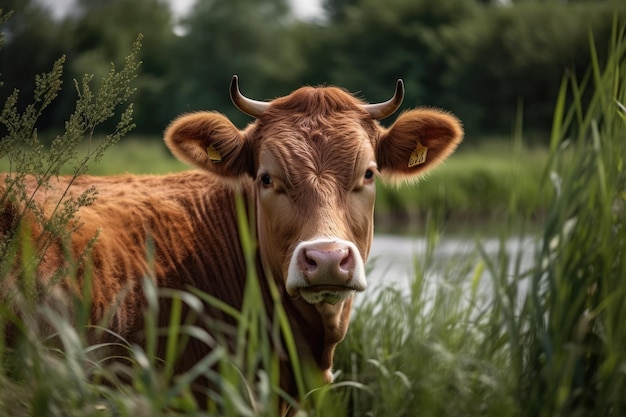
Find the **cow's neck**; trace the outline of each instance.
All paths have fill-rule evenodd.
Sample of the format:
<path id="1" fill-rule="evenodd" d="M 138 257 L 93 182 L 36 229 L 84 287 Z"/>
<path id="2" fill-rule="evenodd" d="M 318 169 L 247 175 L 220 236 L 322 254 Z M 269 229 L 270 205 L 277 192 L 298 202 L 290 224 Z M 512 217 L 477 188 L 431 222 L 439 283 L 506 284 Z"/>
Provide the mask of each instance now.
<path id="1" fill-rule="evenodd" d="M 284 303 L 291 321 L 292 328 L 299 344 L 299 352 L 308 352 L 324 375 L 324 382 L 331 382 L 331 371 L 335 346 L 344 339 L 349 322 L 352 299 L 345 300 L 334 305 L 323 303 L 312 305 L 300 298 L 295 300 L 284 299 Z"/>

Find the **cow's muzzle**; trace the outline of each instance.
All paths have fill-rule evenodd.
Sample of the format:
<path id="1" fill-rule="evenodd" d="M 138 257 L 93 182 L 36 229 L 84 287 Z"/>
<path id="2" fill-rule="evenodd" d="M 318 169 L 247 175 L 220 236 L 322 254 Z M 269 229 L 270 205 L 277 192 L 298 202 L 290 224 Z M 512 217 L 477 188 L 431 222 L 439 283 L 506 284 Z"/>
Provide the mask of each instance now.
<path id="1" fill-rule="evenodd" d="M 286 288 L 289 295 L 295 297 L 300 296 L 308 302 L 313 304 L 323 302 L 334 304 L 351 295 L 353 291 L 364 291 L 366 287 L 366 281 L 363 260 L 356 246 L 352 242 L 336 239 L 317 239 L 299 243 L 293 253 L 289 267 Z"/>

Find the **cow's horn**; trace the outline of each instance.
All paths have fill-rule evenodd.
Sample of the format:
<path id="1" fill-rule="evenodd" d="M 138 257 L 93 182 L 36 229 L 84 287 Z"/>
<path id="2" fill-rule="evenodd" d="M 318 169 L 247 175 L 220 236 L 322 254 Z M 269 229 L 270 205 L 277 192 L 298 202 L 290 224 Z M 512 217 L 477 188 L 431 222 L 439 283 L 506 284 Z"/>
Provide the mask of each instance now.
<path id="1" fill-rule="evenodd" d="M 257 118 L 269 107 L 270 103 L 268 102 L 259 101 L 250 99 L 242 95 L 239 89 L 238 80 L 238 75 L 233 75 L 230 86 L 230 96 L 233 103 L 240 111 L 252 117 Z"/>
<path id="2" fill-rule="evenodd" d="M 403 100 L 404 96 L 404 87 L 402 79 L 397 79 L 396 89 L 393 97 L 387 101 L 380 103 L 363 105 L 362 107 L 369 112 L 374 119 L 381 120 L 393 114 L 400 106 Z"/>

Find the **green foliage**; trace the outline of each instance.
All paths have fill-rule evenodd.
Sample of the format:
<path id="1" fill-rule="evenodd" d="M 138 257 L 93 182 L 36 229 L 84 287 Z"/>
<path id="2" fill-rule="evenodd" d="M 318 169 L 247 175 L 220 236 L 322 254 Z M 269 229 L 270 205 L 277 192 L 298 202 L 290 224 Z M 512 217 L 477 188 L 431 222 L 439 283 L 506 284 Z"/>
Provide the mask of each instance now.
<path id="1" fill-rule="evenodd" d="M 445 64 L 444 73 L 440 80 L 444 94 L 440 103 L 447 108 L 454 108 L 469 130 L 505 132 L 512 124 L 521 105 L 524 111 L 524 125 L 533 130 L 545 133 L 552 120 L 553 104 L 557 97 L 560 81 L 566 72 L 581 78 L 587 68 L 591 56 L 587 40 L 589 30 L 594 33 L 602 56 L 606 56 L 613 16 L 619 16 L 622 22 L 626 15 L 626 4 L 614 2 L 543 2 L 527 1 L 513 7 L 492 7 L 461 22 L 459 26 L 446 30 L 441 38 Z"/>
<path id="2" fill-rule="evenodd" d="M 231 0 L 225 1 L 198 2 L 190 14 L 183 22 L 183 26 L 188 32 L 180 41 L 171 58 L 177 64 L 173 74 L 178 81 L 171 94 L 176 100 L 179 112 L 192 110 L 215 109 L 227 113 L 232 120 L 241 124 L 247 122 L 249 118 L 236 111 L 230 102 L 228 94 L 228 85 L 233 74 L 238 74 L 244 82 L 246 95 L 271 98 L 284 93 L 284 85 L 303 64 L 301 56 L 288 31 L 288 8 L 286 0 L 268 0 L 261 2 L 254 0 Z"/>
<path id="3" fill-rule="evenodd" d="M 472 1 L 462 0 L 436 0 L 416 1 L 396 0 L 384 2 L 369 0 L 359 0 L 352 2 L 345 2 L 339 19 L 312 35 L 319 39 L 309 53 L 309 67 L 302 79 L 302 83 L 327 82 L 345 87 L 349 90 L 366 94 L 367 100 L 372 102 L 386 100 L 391 94 L 395 79 L 403 78 L 406 88 L 405 102 L 410 108 L 421 104 L 440 105 L 437 77 L 441 71 L 437 54 L 441 33 L 446 28 L 455 26 L 474 15 L 478 10 Z"/>
<path id="4" fill-rule="evenodd" d="M 22 100 L 29 100 L 34 94 L 35 86 L 32 82 L 35 75 L 50 71 L 59 56 L 68 55 L 66 30 L 51 18 L 50 14 L 45 11 L 34 0 L 6 0 L 2 2 L 3 11 L 11 13 L 11 18 L 2 24 L 2 31 L 4 40 L 0 53 L 0 72 L 3 78 L 4 87 L 2 87 L 0 96 L 4 98 L 16 89 L 20 91 Z M 43 114 L 40 123 L 44 129 L 49 127 L 50 112 Z"/>
<path id="5" fill-rule="evenodd" d="M 405 107 L 424 105 L 443 107 L 460 116 L 469 132 L 478 137 L 489 135 L 508 137 L 520 108 L 524 111 L 523 128 L 543 144 L 547 144 L 553 104 L 564 72 L 583 76 L 591 55 L 586 39 L 589 30 L 593 30 L 601 57 L 606 55 L 613 16 L 626 20 L 626 3 L 619 0 L 591 1 L 516 1 L 506 5 L 496 1 L 480 0 L 329 0 L 324 2 L 327 16 L 311 22 L 300 22 L 291 15 L 287 0 L 230 0 L 198 1 L 187 16 L 174 18 L 164 0 L 81 0 L 73 14 L 56 19 L 35 0 L 7 0 L 7 8 L 15 10 L 15 18 L 8 22 L 5 46 L 0 52 L 0 69 L 10 90 L 19 89 L 23 97 L 32 97 L 32 77 L 50 69 L 59 55 L 71 57 L 64 79 L 66 83 L 89 72 L 99 79 L 106 75 L 110 62 L 121 63 L 138 33 L 144 33 L 142 53 L 143 69 L 135 84 L 140 88 L 135 101 L 137 130 L 144 135 L 157 135 L 179 113 L 198 110 L 215 110 L 226 113 L 239 126 L 250 120 L 235 110 L 228 98 L 228 84 L 233 74 L 240 74 L 243 91 L 254 98 L 269 99 L 286 94 L 299 86 L 324 83 L 340 85 L 372 102 L 389 98 L 396 78 L 403 78 L 406 86 Z M 63 129 L 64 115 L 71 111 L 76 98 L 71 90 L 62 90 L 60 96 L 40 118 L 41 132 L 51 137 Z"/>
<path id="6" fill-rule="evenodd" d="M 130 46 L 138 34 L 142 34 L 142 47 L 141 52 L 142 70 L 134 84 L 138 89 L 134 98 L 135 108 L 134 119 L 138 121 L 137 128 L 143 131 L 161 132 L 165 124 L 174 117 L 177 113 L 164 105 L 172 93 L 171 88 L 181 82 L 172 75 L 175 36 L 172 30 L 172 19 L 167 3 L 160 0 L 112 0 L 102 1 L 80 0 L 78 4 L 79 14 L 69 17 L 65 23 L 72 33 L 71 41 L 67 45 L 68 50 L 75 51 L 75 57 L 70 64 L 69 72 L 73 78 L 78 78 L 86 73 L 96 74 L 97 79 L 105 77 L 111 62 L 122 63 L 131 50 Z M 76 98 L 68 94 L 64 99 L 72 104 Z"/>

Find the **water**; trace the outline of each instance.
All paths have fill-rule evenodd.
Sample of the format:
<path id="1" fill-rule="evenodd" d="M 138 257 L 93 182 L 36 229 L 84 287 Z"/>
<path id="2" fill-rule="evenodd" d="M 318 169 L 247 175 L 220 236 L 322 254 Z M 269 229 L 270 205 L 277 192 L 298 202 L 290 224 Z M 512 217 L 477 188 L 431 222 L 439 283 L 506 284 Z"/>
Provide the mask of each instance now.
<path id="1" fill-rule="evenodd" d="M 416 238 L 392 235 L 375 235 L 367 265 L 368 269 L 368 290 L 364 293 L 357 296 L 357 300 L 385 286 L 392 286 L 407 292 L 414 275 L 415 263 L 419 264 L 423 262 L 427 255 L 427 240 L 423 238 Z M 488 259 L 497 260 L 502 244 L 498 238 L 483 238 L 479 239 L 450 237 L 443 237 L 434 248 L 432 268 L 429 268 L 425 279 L 431 283 L 441 283 L 447 273 L 453 274 L 465 273 L 468 286 L 473 274 L 473 268 L 482 259 L 477 249 L 481 244 Z M 519 256 L 519 270 L 524 271 L 529 269 L 533 266 L 536 243 L 533 237 L 518 237 L 506 239 L 503 247 L 511 260 L 508 271 L 513 280 L 515 261 Z M 489 272 L 486 268 L 482 273 L 481 282 L 487 282 L 489 278 Z M 520 282 L 521 288 L 525 285 Z"/>

